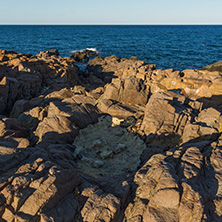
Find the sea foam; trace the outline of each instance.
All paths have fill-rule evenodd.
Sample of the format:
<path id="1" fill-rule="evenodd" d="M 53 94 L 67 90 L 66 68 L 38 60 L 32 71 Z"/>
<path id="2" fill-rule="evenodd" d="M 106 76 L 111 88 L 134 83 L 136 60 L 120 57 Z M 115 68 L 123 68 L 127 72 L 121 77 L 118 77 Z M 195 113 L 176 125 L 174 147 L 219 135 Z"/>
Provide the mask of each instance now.
<path id="1" fill-rule="evenodd" d="M 86 49 L 72 50 L 71 53 L 82 52 L 85 50 L 89 50 L 97 53 L 98 55 L 99 50 L 96 48 L 84 48 Z"/>

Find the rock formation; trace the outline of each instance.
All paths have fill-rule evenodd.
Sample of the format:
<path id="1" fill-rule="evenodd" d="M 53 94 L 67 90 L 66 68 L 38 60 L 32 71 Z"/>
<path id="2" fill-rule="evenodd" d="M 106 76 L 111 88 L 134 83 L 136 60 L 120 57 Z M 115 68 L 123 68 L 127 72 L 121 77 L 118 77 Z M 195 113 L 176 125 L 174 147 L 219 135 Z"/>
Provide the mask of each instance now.
<path id="1" fill-rule="evenodd" d="M 89 61 L 86 70 L 80 70 L 76 62 L 82 61 L 96 55 L 88 51 L 62 58 L 57 49 L 41 52 L 37 55 L 19 54 L 13 51 L 0 50 L 0 221 L 5 222 L 83 222 L 122 222 L 171 222 L 222 221 L 222 179 L 221 175 L 222 159 L 222 99 L 222 75 L 219 62 L 200 70 L 188 70 L 179 71 L 171 69 L 166 70 L 156 69 L 156 66 L 132 57 L 128 59 L 111 56 L 104 58 L 98 56 Z"/>

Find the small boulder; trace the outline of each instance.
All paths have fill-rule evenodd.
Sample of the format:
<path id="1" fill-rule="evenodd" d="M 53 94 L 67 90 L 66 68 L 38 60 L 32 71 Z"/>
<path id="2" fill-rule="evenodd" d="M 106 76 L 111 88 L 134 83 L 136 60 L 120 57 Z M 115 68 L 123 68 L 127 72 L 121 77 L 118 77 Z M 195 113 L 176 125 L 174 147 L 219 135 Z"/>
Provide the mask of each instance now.
<path id="1" fill-rule="evenodd" d="M 88 61 L 89 59 L 87 55 L 87 52 L 83 51 L 83 52 L 78 51 L 76 52 L 69 57 L 71 58 L 78 62 L 83 62 L 83 63 Z"/>
<path id="2" fill-rule="evenodd" d="M 48 57 L 55 56 L 59 56 L 59 51 L 56 49 L 51 49 L 53 50 L 44 51 L 40 51 L 40 52 L 39 56 L 42 57 Z"/>
<path id="3" fill-rule="evenodd" d="M 84 222 L 85 221 L 91 222 L 98 221 L 115 221 L 115 218 L 118 216 L 120 208 L 120 200 L 112 194 L 108 193 L 109 194 L 104 193 L 100 190 L 99 190 L 94 193 L 94 194 L 90 196 L 83 207 L 81 211 L 81 214 Z"/>
<path id="4" fill-rule="evenodd" d="M 47 117 L 41 122 L 39 124 L 35 132 L 35 134 L 38 138 L 38 143 L 47 141 L 52 141 L 60 143 L 71 143 L 74 139 L 77 134 L 78 134 L 78 130 L 76 126 L 66 117 L 58 115 L 51 117 Z"/>

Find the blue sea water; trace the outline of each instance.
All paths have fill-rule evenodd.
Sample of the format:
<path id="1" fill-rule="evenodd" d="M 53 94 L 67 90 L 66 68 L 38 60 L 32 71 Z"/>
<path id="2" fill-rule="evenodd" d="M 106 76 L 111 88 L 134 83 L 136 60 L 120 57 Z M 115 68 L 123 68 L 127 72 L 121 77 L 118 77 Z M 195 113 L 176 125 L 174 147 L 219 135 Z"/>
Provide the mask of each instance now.
<path id="1" fill-rule="evenodd" d="M 27 53 L 36 54 L 43 50 L 47 50 L 55 48 L 59 50 L 61 56 L 68 56 L 76 50 L 80 50 L 90 48 L 97 50 L 100 55 L 105 57 L 114 54 L 120 57 L 128 58 L 135 55 L 139 59 L 144 60 L 157 65 L 157 68 L 161 68 L 165 69 L 170 68 L 181 70 L 189 68 L 198 69 L 222 59 L 222 26 L 220 25 L 168 25 L 115 25 L 111 26 L 99 25 L 0 25 L 0 48 L 8 50 L 13 50 L 22 53 Z"/>

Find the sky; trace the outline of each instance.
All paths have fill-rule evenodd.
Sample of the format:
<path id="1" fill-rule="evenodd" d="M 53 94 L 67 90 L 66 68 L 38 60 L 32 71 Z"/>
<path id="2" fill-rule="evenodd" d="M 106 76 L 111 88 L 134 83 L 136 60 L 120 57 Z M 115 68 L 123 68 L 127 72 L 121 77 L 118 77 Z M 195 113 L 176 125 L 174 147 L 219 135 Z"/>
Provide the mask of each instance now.
<path id="1" fill-rule="evenodd" d="M 110 1 L 104 0 L 0 0 L 0 7 L 1 11 L 0 16 L 0 24 L 222 24 L 222 15 L 221 11 L 222 7 L 222 0 L 108 0 Z"/>

